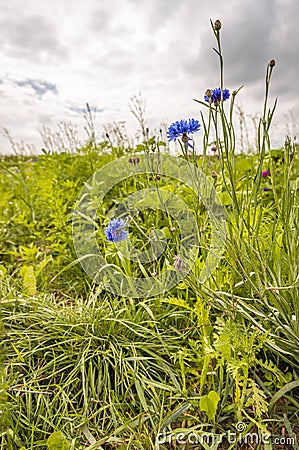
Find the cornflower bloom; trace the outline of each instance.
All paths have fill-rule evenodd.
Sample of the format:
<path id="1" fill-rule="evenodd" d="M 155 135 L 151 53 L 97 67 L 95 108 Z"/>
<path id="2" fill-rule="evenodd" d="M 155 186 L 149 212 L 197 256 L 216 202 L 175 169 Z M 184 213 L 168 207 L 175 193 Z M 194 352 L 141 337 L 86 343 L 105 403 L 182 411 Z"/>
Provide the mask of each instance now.
<path id="1" fill-rule="evenodd" d="M 119 219 L 115 218 L 110 221 L 110 222 L 108 226 L 105 230 L 105 234 L 108 241 L 113 242 L 119 242 L 128 238 L 128 232 L 124 230 L 125 223 L 123 219 Z"/>
<path id="2" fill-rule="evenodd" d="M 198 120 L 196 120 L 192 118 L 193 119 L 186 120 L 182 120 L 174 122 L 173 124 L 169 126 L 168 130 L 167 135 L 168 140 L 171 141 L 171 140 L 176 141 L 177 138 L 182 137 L 183 142 L 187 142 L 190 138 L 187 136 L 196 132 L 199 131 L 201 125 L 199 124 Z"/>
<path id="3" fill-rule="evenodd" d="M 220 87 L 212 90 L 208 90 L 206 91 L 206 95 L 204 95 L 204 100 L 209 103 L 212 103 L 217 104 L 221 102 L 221 100 L 225 101 L 226 100 L 229 98 L 230 94 L 229 90 L 228 89 L 224 89 L 221 91 Z M 222 94 L 222 99 L 221 96 L 221 92 Z M 207 94 L 208 92 L 208 96 Z"/>

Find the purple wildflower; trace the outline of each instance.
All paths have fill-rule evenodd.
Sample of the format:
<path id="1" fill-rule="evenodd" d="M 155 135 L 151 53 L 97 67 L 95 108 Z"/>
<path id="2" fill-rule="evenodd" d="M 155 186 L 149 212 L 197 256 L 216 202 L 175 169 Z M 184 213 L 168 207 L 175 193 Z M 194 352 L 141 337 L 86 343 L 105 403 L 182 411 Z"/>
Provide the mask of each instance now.
<path id="1" fill-rule="evenodd" d="M 269 176 L 270 176 L 270 171 L 268 170 L 264 170 L 266 171 L 262 171 L 262 176 L 265 178 Z"/>

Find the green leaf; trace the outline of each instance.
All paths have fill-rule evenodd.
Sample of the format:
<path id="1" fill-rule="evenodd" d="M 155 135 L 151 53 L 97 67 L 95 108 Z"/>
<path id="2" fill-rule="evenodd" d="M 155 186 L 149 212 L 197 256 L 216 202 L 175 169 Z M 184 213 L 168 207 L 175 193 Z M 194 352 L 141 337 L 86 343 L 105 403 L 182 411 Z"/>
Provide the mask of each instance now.
<path id="1" fill-rule="evenodd" d="M 192 307 L 190 307 L 184 299 L 174 298 L 165 298 L 167 299 L 163 299 L 162 301 L 169 304 L 182 307 L 188 310 L 192 311 Z"/>
<path id="2" fill-rule="evenodd" d="M 276 393 L 272 398 L 269 404 L 269 408 L 273 407 L 275 403 L 289 391 L 297 387 L 299 387 L 299 380 L 297 380 L 287 384 L 277 392 Z"/>
<path id="3" fill-rule="evenodd" d="M 164 422 L 161 426 L 159 432 L 160 433 L 164 431 L 167 427 L 169 425 L 175 421 L 187 411 L 191 406 L 191 404 L 189 403 L 185 403 L 174 411 Z"/>
<path id="4" fill-rule="evenodd" d="M 296 436 L 288 419 L 286 414 L 283 415 L 285 425 L 287 429 L 289 435 L 293 442 L 293 447 L 295 450 L 299 450 L 299 445 L 298 445 Z"/>
<path id="5" fill-rule="evenodd" d="M 215 420 L 216 413 L 218 404 L 220 400 L 220 398 L 216 391 L 210 391 L 208 395 L 201 397 L 200 402 L 200 408 L 201 410 L 206 412 L 209 419 L 213 421 Z"/>
<path id="6" fill-rule="evenodd" d="M 252 170 L 253 166 L 253 160 L 251 159 L 246 158 L 242 158 L 236 161 L 236 168 L 237 170 L 242 172 L 245 171 Z"/>
<path id="7" fill-rule="evenodd" d="M 63 433 L 60 431 L 56 431 L 58 432 L 53 432 L 49 437 L 47 441 L 48 450 L 68 450 L 70 449 L 70 445 L 67 440 Z"/>
<path id="8" fill-rule="evenodd" d="M 22 277 L 23 277 L 23 285 L 25 293 L 31 296 L 35 295 L 36 293 L 36 279 L 33 267 L 31 266 L 23 266 L 20 272 Z"/>
<path id="9" fill-rule="evenodd" d="M 7 272 L 6 268 L 2 265 L 0 265 L 0 278 L 4 278 L 6 276 Z"/>
<path id="10" fill-rule="evenodd" d="M 149 410 L 148 403 L 147 405 L 146 399 L 144 394 L 144 390 L 143 387 L 138 379 L 136 379 L 135 382 L 135 384 L 138 396 L 144 410 L 147 411 Z"/>
<path id="11" fill-rule="evenodd" d="M 225 205 L 225 206 L 232 205 L 232 200 L 228 192 L 219 192 L 217 196 L 220 201 L 220 204 Z M 216 203 L 218 203 L 217 200 L 216 198 Z"/>

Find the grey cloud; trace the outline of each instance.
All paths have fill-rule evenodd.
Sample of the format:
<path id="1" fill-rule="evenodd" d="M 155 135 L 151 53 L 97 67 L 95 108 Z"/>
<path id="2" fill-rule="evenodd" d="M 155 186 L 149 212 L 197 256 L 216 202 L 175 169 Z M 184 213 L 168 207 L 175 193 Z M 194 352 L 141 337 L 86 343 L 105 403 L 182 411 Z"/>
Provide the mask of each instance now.
<path id="1" fill-rule="evenodd" d="M 38 80 L 28 79 L 26 80 L 20 81 L 16 81 L 16 83 L 15 84 L 21 87 L 26 86 L 30 86 L 36 93 L 39 98 L 40 98 L 48 92 L 52 92 L 57 95 L 58 91 L 56 85 L 53 84 L 43 80 Z"/>
<path id="2" fill-rule="evenodd" d="M 273 87 L 275 86 L 278 95 L 282 95 L 288 97 L 294 97 L 294 86 L 298 83 L 299 63 L 298 53 L 299 43 L 298 25 L 299 9 L 299 3 L 294 0 L 280 0 L 273 23 L 272 32 L 273 46 L 275 54 L 273 56 L 277 63 L 273 75 Z"/>
<path id="3" fill-rule="evenodd" d="M 21 58 L 27 57 L 38 61 L 46 56 L 49 60 L 55 60 L 67 57 L 67 51 L 65 47 L 59 40 L 59 34 L 54 24 L 44 16 L 38 15 L 31 15 L 25 16 L 21 14 L 8 17 L 0 22 L 1 35 L 0 40 L 0 46 L 3 52 L 9 55 L 12 53 Z"/>
<path id="4" fill-rule="evenodd" d="M 104 35 L 113 32 L 113 27 L 111 23 L 111 11 L 108 6 L 105 6 L 102 2 L 102 4 L 98 6 L 93 10 L 91 11 L 89 23 L 89 28 L 93 31 L 101 35 Z M 115 28 L 115 32 L 117 31 Z"/>
<path id="5" fill-rule="evenodd" d="M 165 24 L 173 19 L 173 17 L 180 14 L 180 12 L 186 8 L 187 4 L 179 0 L 153 0 L 149 2 L 145 3 L 138 0 L 129 0 L 136 8 L 141 15 L 145 18 L 145 22 L 147 25 L 148 31 L 156 30 L 160 27 L 165 26 Z M 192 6 L 192 0 L 191 2 L 191 8 Z"/>
<path id="6" fill-rule="evenodd" d="M 226 3 L 226 10 L 212 19 L 219 18 L 223 25 L 221 32 L 222 47 L 224 58 L 224 71 L 225 87 L 232 90 L 244 85 L 240 95 L 247 103 L 259 109 L 262 102 L 265 90 L 265 79 L 266 67 L 270 59 L 276 59 L 276 65 L 273 72 L 270 91 L 270 100 L 274 101 L 274 97 L 279 96 L 279 105 L 285 108 L 285 105 L 294 104 L 294 87 L 297 83 L 299 68 L 299 59 L 297 55 L 299 46 L 299 35 L 297 29 L 297 25 L 299 14 L 299 3 L 295 0 L 265 0 L 261 2 L 246 0 L 239 2 L 231 0 Z M 196 98 L 201 98 L 206 88 L 219 86 L 219 59 L 212 47 L 217 45 L 209 23 L 203 23 L 199 33 L 201 45 L 193 58 L 184 57 L 182 64 L 186 77 L 192 82 L 198 84 L 200 91 Z"/>
<path id="7" fill-rule="evenodd" d="M 86 107 L 74 106 L 72 106 L 68 108 L 68 109 L 76 114 L 81 115 L 87 114 L 86 113 Z M 96 113 L 101 113 L 105 111 L 105 108 L 93 107 L 92 106 L 92 111 L 94 111 Z"/>
<path id="8" fill-rule="evenodd" d="M 222 48 L 224 57 L 225 71 L 225 77 L 228 83 L 236 87 L 245 83 L 254 82 L 263 76 L 265 64 L 268 62 L 270 51 L 270 32 L 273 18 L 275 11 L 276 2 L 272 0 L 266 0 L 258 4 L 249 0 L 245 0 L 238 4 L 231 2 L 228 6 L 230 13 L 220 18 L 223 24 L 221 32 Z M 210 26 L 206 26 L 200 36 L 203 43 L 198 53 L 197 60 L 189 65 L 189 71 L 195 64 L 199 67 L 203 67 L 206 80 L 209 76 L 214 80 L 218 79 L 219 68 L 218 57 L 213 51 L 211 47 L 217 45 Z"/>
<path id="9" fill-rule="evenodd" d="M 140 89 L 147 99 L 150 116 L 157 124 L 162 116 L 173 120 L 186 114 L 199 113 L 200 108 L 191 98 L 202 99 L 205 89 L 219 86 L 219 60 L 211 48 L 216 44 L 209 22 L 209 18 L 222 20 L 223 26 L 221 31 L 225 70 L 225 86 L 231 90 L 244 86 L 237 98 L 237 102 L 244 100 L 245 110 L 260 111 L 262 107 L 266 66 L 270 58 L 276 60 L 270 92 L 270 105 L 275 96 L 279 96 L 277 114 L 292 108 L 299 112 L 296 89 L 299 69 L 299 34 L 297 30 L 299 15 L 299 0 L 213 0 L 150 0 L 146 1 L 134 0 L 89 0 L 85 3 L 79 2 L 70 3 L 66 0 L 53 0 L 44 3 L 39 0 L 28 0 L 25 7 L 21 0 L 12 0 L 3 4 L 0 22 L 0 47 L 2 66 L 12 76 L 9 83 L 4 77 L 0 89 L 3 106 L 1 113 L 3 121 L 11 120 L 19 133 L 26 133 L 28 116 L 36 115 L 36 123 L 44 114 L 48 114 L 52 121 L 67 119 L 67 113 L 78 125 L 82 117 L 84 101 L 93 98 L 95 103 L 109 105 L 99 117 L 102 121 L 124 118 L 128 119 L 127 99 Z M 48 80 L 55 80 L 56 94 L 44 101 L 37 101 L 37 95 L 46 99 L 45 92 L 50 92 Z M 18 104 L 18 108 L 12 108 L 12 97 Z M 16 81 L 22 85 L 16 89 Z"/>

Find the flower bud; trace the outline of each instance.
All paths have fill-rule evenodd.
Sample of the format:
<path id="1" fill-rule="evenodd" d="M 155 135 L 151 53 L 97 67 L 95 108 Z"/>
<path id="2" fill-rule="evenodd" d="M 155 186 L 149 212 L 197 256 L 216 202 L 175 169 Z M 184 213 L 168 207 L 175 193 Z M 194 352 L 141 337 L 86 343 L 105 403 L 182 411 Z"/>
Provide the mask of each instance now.
<path id="1" fill-rule="evenodd" d="M 180 270 L 184 268 L 184 262 L 182 258 L 181 259 L 180 255 L 177 255 L 173 258 L 174 262 L 174 266 L 175 270 L 179 271 Z"/>
<path id="2" fill-rule="evenodd" d="M 271 61 L 270 59 L 269 66 L 270 67 L 274 67 L 276 63 L 274 59 L 272 59 Z"/>
<path id="3" fill-rule="evenodd" d="M 135 165 L 139 163 L 140 162 L 140 158 L 138 157 L 132 157 L 134 158 L 129 158 L 128 162 Z"/>
<path id="4" fill-rule="evenodd" d="M 215 31 L 219 31 L 221 29 L 222 25 L 220 21 L 220 20 L 217 19 L 214 24 L 214 29 Z"/>
<path id="5" fill-rule="evenodd" d="M 189 140 L 189 139 L 186 133 L 183 133 L 182 137 L 182 141 L 183 143 L 187 143 Z"/>

